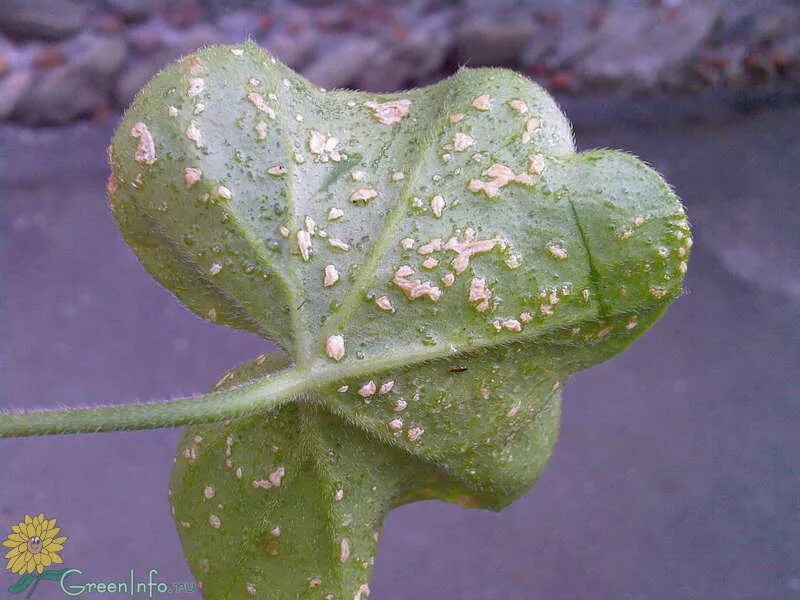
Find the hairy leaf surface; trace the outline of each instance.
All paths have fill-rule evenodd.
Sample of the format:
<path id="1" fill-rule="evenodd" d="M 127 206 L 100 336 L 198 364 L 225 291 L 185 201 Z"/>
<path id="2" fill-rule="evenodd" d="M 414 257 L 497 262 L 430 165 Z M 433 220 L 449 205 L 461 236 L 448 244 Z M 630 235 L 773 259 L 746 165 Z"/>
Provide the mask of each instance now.
<path id="1" fill-rule="evenodd" d="M 296 374 L 307 392 L 277 411 L 232 422 L 190 428 L 183 441 L 174 475 L 172 499 L 187 557 L 208 598 L 366 598 L 379 525 L 389 508 L 416 499 L 435 498 L 499 510 L 528 489 L 541 472 L 557 437 L 561 386 L 570 374 L 619 353 L 654 322 L 680 293 L 692 239 L 680 202 L 657 173 L 629 154 L 607 150 L 576 153 L 569 124 L 547 93 L 523 76 L 500 69 L 466 70 L 432 87 L 390 95 L 320 90 L 252 44 L 204 49 L 165 69 L 138 95 L 113 140 L 108 194 L 122 232 L 152 275 L 204 319 L 257 333 L 282 345 L 283 355 L 261 358 L 230 373 L 219 384 L 224 389 L 280 371 Z"/>

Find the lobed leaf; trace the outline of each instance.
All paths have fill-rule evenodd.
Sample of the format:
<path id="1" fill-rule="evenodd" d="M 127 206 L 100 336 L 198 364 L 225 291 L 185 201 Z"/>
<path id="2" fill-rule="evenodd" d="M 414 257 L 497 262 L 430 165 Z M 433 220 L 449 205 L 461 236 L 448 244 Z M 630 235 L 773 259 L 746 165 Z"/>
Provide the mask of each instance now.
<path id="1" fill-rule="evenodd" d="M 619 353 L 652 324 L 680 293 L 692 237 L 680 202 L 658 174 L 631 155 L 607 149 L 576 154 L 569 123 L 546 92 L 523 76 L 501 69 L 467 69 L 432 87 L 388 95 L 320 90 L 251 43 L 208 48 L 171 65 L 146 86 L 124 118 L 111 147 L 110 201 L 123 233 L 149 272 L 201 317 L 274 339 L 286 353 L 260 358 L 224 376 L 219 388 L 232 387 L 283 369 L 305 382 L 306 393 L 280 410 L 235 421 L 191 428 L 184 437 L 173 477 L 172 500 L 187 557 L 208 598 L 252 597 L 366 598 L 377 533 L 386 511 L 401 503 L 428 497 L 499 510 L 528 489 L 542 470 L 557 437 L 561 386 L 570 374 Z"/>

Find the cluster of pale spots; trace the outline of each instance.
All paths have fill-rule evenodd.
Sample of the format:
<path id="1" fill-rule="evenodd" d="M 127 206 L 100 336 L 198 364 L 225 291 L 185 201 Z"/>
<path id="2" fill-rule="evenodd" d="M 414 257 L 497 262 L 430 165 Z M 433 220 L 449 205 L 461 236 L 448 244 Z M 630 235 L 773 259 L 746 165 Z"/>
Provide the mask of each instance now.
<path id="1" fill-rule="evenodd" d="M 436 498 L 499 510 L 530 487 L 549 456 L 558 431 L 561 383 L 572 373 L 621 352 L 650 325 L 681 292 L 692 237 L 681 204 L 659 175 L 634 157 L 617 151 L 575 152 L 569 124 L 547 93 L 520 74 L 498 69 L 465 70 L 437 85 L 390 96 L 318 89 L 253 44 L 205 49 L 166 68 L 140 92 L 115 136 L 110 152 L 109 196 L 122 232 L 151 274 L 203 318 L 271 338 L 286 350 L 279 357 L 262 357 L 223 378 L 218 387 L 227 388 L 280 369 L 291 369 L 306 382 L 304 397 L 272 413 L 189 430 L 178 453 L 171 497 L 188 559 L 208 598 L 366 598 L 378 531 L 387 509 L 418 498 Z"/>

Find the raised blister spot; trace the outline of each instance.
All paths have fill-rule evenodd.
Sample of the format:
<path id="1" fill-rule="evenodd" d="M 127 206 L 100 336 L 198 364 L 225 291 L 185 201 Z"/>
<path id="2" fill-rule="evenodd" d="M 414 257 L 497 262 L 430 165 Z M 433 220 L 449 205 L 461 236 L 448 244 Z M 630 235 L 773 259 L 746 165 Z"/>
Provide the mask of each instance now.
<path id="1" fill-rule="evenodd" d="M 350 197 L 350 201 L 355 204 L 367 204 L 371 200 L 377 197 L 378 193 L 375 189 L 369 188 L 360 188 L 353 192 Z"/>
<path id="2" fill-rule="evenodd" d="M 427 243 L 419 247 L 417 251 L 419 255 L 427 255 L 442 249 L 443 245 L 441 238 L 434 238 Z"/>
<path id="3" fill-rule="evenodd" d="M 377 389 L 377 387 L 374 381 L 372 379 L 366 383 L 362 385 L 358 391 L 358 394 L 364 398 L 368 398 L 374 395 Z"/>
<path id="4" fill-rule="evenodd" d="M 409 115 L 411 105 L 411 101 L 407 99 L 401 99 L 380 103 L 373 101 L 364 102 L 364 106 L 372 110 L 374 118 L 385 125 L 393 125 Z"/>
<path id="5" fill-rule="evenodd" d="M 334 265 L 330 264 L 326 265 L 324 269 L 323 282 L 324 287 L 330 287 L 334 285 L 339 279 L 339 275 L 338 271 Z"/>
<path id="6" fill-rule="evenodd" d="M 384 295 L 379 297 L 375 300 L 375 304 L 382 310 L 389 312 L 395 312 L 395 308 L 388 296 Z"/>
<path id="7" fill-rule="evenodd" d="M 311 236 L 309 232 L 304 230 L 299 230 L 296 236 L 298 249 L 304 261 L 309 261 L 313 252 Z"/>
<path id="8" fill-rule="evenodd" d="M 534 133 L 540 128 L 541 124 L 541 120 L 537 117 L 532 117 L 526 121 L 525 127 L 522 136 L 522 142 L 526 143 L 530 142 Z"/>
<path id="9" fill-rule="evenodd" d="M 462 121 L 465 117 L 466 116 L 462 113 L 456 113 L 449 115 L 449 121 L 454 124 Z"/>
<path id="10" fill-rule="evenodd" d="M 131 129 L 131 134 L 134 138 L 138 138 L 137 146 L 134 152 L 134 158 L 137 162 L 150 165 L 154 163 L 156 159 L 156 154 L 155 143 L 153 137 L 145 123 L 141 122 L 136 122 Z"/>
<path id="11" fill-rule="evenodd" d="M 546 247 L 549 253 L 555 258 L 562 260 L 568 258 L 568 253 L 565 247 L 563 242 L 559 240 L 549 241 Z"/>
<path id="12" fill-rule="evenodd" d="M 271 119 L 276 119 L 276 114 L 273 108 L 268 105 L 266 101 L 262 95 L 256 92 L 251 92 L 247 94 L 247 99 L 255 106 L 258 111 L 262 112 L 267 115 Z"/>
<path id="13" fill-rule="evenodd" d="M 530 173 L 536 174 L 540 174 L 544 171 L 546 164 L 544 155 L 540 153 L 534 153 L 528 156 L 529 164 L 528 169 Z"/>
<path id="14" fill-rule="evenodd" d="M 281 176 L 286 174 L 287 170 L 285 166 L 281 165 L 275 165 L 268 168 L 267 173 L 273 176 Z"/>
<path id="15" fill-rule="evenodd" d="M 184 170 L 184 180 L 187 186 L 190 187 L 200 181 L 202 177 L 202 173 L 201 169 L 193 167 L 186 167 Z"/>
<path id="16" fill-rule="evenodd" d="M 475 140 L 470 135 L 463 133 L 459 132 L 454 135 L 452 145 L 452 149 L 458 152 L 462 152 L 466 150 L 475 144 Z"/>
<path id="17" fill-rule="evenodd" d="M 431 200 L 431 208 L 433 212 L 436 217 L 441 217 L 443 213 L 446 203 L 445 199 L 440 195 L 435 195 Z"/>
<path id="18" fill-rule="evenodd" d="M 520 266 L 522 261 L 522 257 L 520 253 L 516 252 L 511 252 L 507 257 L 504 262 L 511 269 L 515 269 Z"/>
<path id="19" fill-rule="evenodd" d="M 256 134 L 256 138 L 259 140 L 263 140 L 267 138 L 267 134 L 268 128 L 267 123 L 262 120 L 255 123 L 254 130 Z"/>
<path id="20" fill-rule="evenodd" d="M 187 94 L 191 97 L 196 96 L 202 93 L 205 87 L 205 80 L 202 78 L 189 78 L 188 82 L 189 84 Z"/>
<path id="21" fill-rule="evenodd" d="M 403 265 L 394 272 L 393 283 L 402 290 L 408 299 L 413 300 L 424 297 L 426 297 L 435 302 L 438 301 L 442 294 L 441 289 L 435 286 L 429 281 L 422 282 L 420 279 L 412 279 L 415 274 L 414 269 L 407 265 Z"/>
<path id="22" fill-rule="evenodd" d="M 348 538 L 343 538 L 340 543 L 340 561 L 343 563 L 347 562 L 350 556 L 350 547 Z"/>
<path id="23" fill-rule="evenodd" d="M 475 239 L 476 233 L 469 227 L 464 233 L 464 238 L 460 240 L 455 237 L 450 238 L 446 243 L 444 248 L 457 254 L 452 263 L 452 267 L 456 274 L 460 274 L 467 269 L 473 256 L 491 251 L 496 247 L 504 245 L 501 239 L 487 239 L 481 240 Z"/>
<path id="24" fill-rule="evenodd" d="M 341 155 L 338 149 L 339 141 L 336 137 L 317 131 L 312 131 L 308 141 L 308 147 L 311 153 L 317 156 L 320 162 L 326 162 L 330 161 L 339 162 L 341 159 Z"/>
<path id="25" fill-rule="evenodd" d="M 350 250 L 350 246 L 345 242 L 339 239 L 335 238 L 328 238 L 328 242 L 330 246 L 339 250 L 346 252 Z"/>
<path id="26" fill-rule="evenodd" d="M 478 278 L 476 277 L 471 280 L 469 291 L 469 301 L 472 303 L 477 303 L 475 307 L 480 313 L 489 310 L 492 293 L 487 284 L 485 278 Z"/>
<path id="27" fill-rule="evenodd" d="M 533 180 L 529 174 L 522 172 L 517 174 L 508 166 L 495 163 L 483 172 L 483 176 L 489 178 L 488 181 L 484 181 L 476 179 L 470 180 L 467 187 L 471 191 L 475 193 L 483 192 L 488 198 L 494 198 L 498 196 L 502 188 L 511 183 L 518 183 L 526 185 L 533 185 Z"/>
<path id="28" fill-rule="evenodd" d="M 325 346 L 325 350 L 328 357 L 338 362 L 345 356 L 345 343 L 343 335 L 332 335 L 327 338 Z"/>
<path id="29" fill-rule="evenodd" d="M 344 216 L 344 212 L 340 209 L 335 207 L 333 207 L 328 210 L 327 219 L 330 221 L 335 221 L 339 219 Z"/>
<path id="30" fill-rule="evenodd" d="M 519 99 L 512 99 L 508 101 L 509 107 L 519 113 L 524 114 L 528 112 L 528 106 L 523 100 Z"/>
<path id="31" fill-rule="evenodd" d="M 195 144 L 195 148 L 200 149 L 203 147 L 203 140 L 201 132 L 195 121 L 191 120 L 185 132 L 186 137 Z"/>
<path id="32" fill-rule="evenodd" d="M 409 441 L 414 442 L 420 439 L 424 433 L 425 430 L 417 426 L 415 426 L 408 429 L 407 433 L 407 437 Z"/>
<path id="33" fill-rule="evenodd" d="M 476 109 L 483 111 L 487 111 L 491 109 L 491 96 L 487 94 L 483 94 L 474 98 L 471 104 Z"/>

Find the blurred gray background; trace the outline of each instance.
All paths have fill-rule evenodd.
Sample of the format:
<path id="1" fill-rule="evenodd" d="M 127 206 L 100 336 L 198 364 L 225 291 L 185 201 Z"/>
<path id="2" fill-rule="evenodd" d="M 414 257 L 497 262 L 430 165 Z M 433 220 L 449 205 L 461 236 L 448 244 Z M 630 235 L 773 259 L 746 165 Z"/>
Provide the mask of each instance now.
<path id="1" fill-rule="evenodd" d="M 800 9 L 796 2 L 360 2 L 66 1 L 0 0 L 0 387 L 0 408 L 56 407 L 174 397 L 207 389 L 226 368 L 272 347 L 266 341 L 199 321 L 149 278 L 119 235 L 105 202 L 105 148 L 124 104 L 158 67 L 201 44 L 253 37 L 320 84 L 386 91 L 435 81 L 462 65 L 496 64 L 516 68 L 549 87 L 573 119 L 580 148 L 609 146 L 630 150 L 660 170 L 684 200 L 696 236 L 684 297 L 627 353 L 568 381 L 561 437 L 542 479 L 528 494 L 500 515 L 426 501 L 390 513 L 376 563 L 371 597 L 379 600 L 800 599 L 800 319 Z M 69 540 L 63 559 L 97 578 L 124 578 L 130 569 L 158 568 L 162 580 L 190 580 L 170 516 L 165 492 L 179 430 L 0 441 L 0 533 L 27 513 L 55 515 Z M 14 579 L 5 571 L 0 574 L 0 599 Z M 64 597 L 42 585 L 36 599 Z"/>

